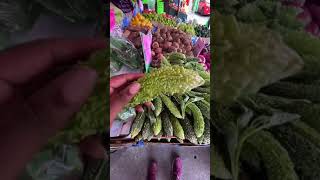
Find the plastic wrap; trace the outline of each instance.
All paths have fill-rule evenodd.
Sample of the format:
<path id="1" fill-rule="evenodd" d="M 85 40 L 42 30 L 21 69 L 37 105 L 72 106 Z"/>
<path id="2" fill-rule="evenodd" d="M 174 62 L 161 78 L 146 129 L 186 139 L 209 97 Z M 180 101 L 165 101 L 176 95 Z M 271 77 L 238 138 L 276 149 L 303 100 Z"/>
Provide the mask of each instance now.
<path id="1" fill-rule="evenodd" d="M 110 59 L 112 63 L 114 69 L 117 70 L 120 68 L 118 66 L 119 64 L 121 69 L 121 64 L 125 65 L 130 68 L 133 69 L 138 69 L 142 67 L 142 60 L 138 51 L 134 46 L 133 44 L 122 38 L 118 37 L 111 37 L 110 40 Z"/>
<path id="2" fill-rule="evenodd" d="M 123 122 L 127 122 L 125 121 L 129 120 L 129 118 L 137 116 L 136 115 L 135 109 L 130 107 L 127 107 L 125 108 L 119 113 L 118 114 L 117 119 Z"/>

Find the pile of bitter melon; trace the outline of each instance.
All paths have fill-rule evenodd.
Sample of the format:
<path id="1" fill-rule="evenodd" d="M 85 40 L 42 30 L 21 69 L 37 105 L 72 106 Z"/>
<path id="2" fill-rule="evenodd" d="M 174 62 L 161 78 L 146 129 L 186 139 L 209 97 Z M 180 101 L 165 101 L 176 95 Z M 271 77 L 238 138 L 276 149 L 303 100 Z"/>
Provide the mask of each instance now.
<path id="1" fill-rule="evenodd" d="M 291 28 L 275 21 L 272 27 L 255 24 L 249 24 L 232 15 L 223 15 L 216 13 L 213 34 L 215 38 L 214 48 L 216 53 L 214 54 L 215 64 L 212 69 L 214 86 L 210 105 L 214 107 L 211 111 L 212 115 L 211 125 L 214 142 L 211 149 L 212 179 L 230 179 L 234 180 L 245 179 L 253 180 L 257 179 L 274 180 L 320 180 L 320 127 L 319 123 L 320 103 L 320 41 L 301 30 Z M 256 0 L 257 3 L 279 3 L 275 0 L 265 1 Z M 238 3 L 247 3 L 242 0 Z"/>
<path id="2" fill-rule="evenodd" d="M 210 76 L 198 62 L 198 58 L 187 58 L 183 53 L 172 53 L 162 59 L 162 63 L 160 68 L 152 70 L 142 78 L 137 81 L 141 84 L 141 89 L 131 102 L 130 107 L 152 101 L 155 109 L 145 108 L 144 112 L 139 112 L 135 118 L 131 130 L 131 137 L 137 140 L 146 140 L 150 141 L 153 138 L 166 138 L 170 143 L 171 137 L 176 137 L 179 142 L 186 140 L 194 144 L 210 144 L 210 93 Z"/>

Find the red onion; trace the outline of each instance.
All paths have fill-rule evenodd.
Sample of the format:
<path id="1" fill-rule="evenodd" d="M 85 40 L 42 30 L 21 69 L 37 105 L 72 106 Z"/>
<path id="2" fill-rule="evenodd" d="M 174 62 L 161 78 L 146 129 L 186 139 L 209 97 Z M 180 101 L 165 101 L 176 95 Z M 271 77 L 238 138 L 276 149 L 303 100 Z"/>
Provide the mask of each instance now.
<path id="1" fill-rule="evenodd" d="M 305 28 L 305 30 L 313 35 L 316 35 L 314 36 L 318 35 L 319 31 L 319 26 L 314 22 L 312 22 L 308 24 Z"/>

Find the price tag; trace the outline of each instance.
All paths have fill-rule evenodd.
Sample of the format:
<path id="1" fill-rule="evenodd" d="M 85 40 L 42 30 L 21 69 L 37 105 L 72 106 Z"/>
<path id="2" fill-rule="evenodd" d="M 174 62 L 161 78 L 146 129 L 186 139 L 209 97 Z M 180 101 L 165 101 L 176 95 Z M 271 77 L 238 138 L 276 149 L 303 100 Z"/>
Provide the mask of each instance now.
<path id="1" fill-rule="evenodd" d="M 132 12 L 134 8 L 133 4 L 131 0 L 111 0 L 112 3 L 122 11 L 125 13 L 127 13 Z"/>
<path id="2" fill-rule="evenodd" d="M 145 34 L 140 32 L 140 36 L 142 40 L 142 46 L 144 55 L 145 67 L 146 73 L 150 72 L 149 71 L 149 69 L 151 64 L 152 58 L 151 51 L 152 35 L 150 30 L 148 33 L 149 34 Z"/>
<path id="3" fill-rule="evenodd" d="M 205 47 L 205 44 L 203 40 L 201 39 L 203 38 L 198 38 L 197 42 L 196 43 L 193 48 L 193 53 L 195 57 L 197 57 Z"/>

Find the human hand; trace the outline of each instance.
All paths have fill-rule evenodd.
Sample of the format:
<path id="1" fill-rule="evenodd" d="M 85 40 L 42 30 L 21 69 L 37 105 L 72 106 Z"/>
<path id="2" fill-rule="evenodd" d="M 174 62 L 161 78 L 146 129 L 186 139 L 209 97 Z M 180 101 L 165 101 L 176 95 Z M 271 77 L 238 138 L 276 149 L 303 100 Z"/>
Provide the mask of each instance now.
<path id="1" fill-rule="evenodd" d="M 42 146 L 45 145 L 50 137 L 54 136 L 57 131 L 65 127 L 74 113 L 79 110 L 93 89 L 96 81 L 97 75 L 95 71 L 91 69 L 82 67 L 74 67 L 66 71 L 58 73 L 52 76 L 50 70 L 60 65 L 70 65 L 80 58 L 86 57 L 92 52 L 99 49 L 105 48 L 106 42 L 102 40 L 88 38 L 86 39 L 70 40 L 62 39 L 40 40 L 25 44 L 12 48 L 0 53 L 0 140 L 1 144 L 0 153 L 0 169 L 2 170 L 1 179 L 14 179 L 24 167 L 27 162 L 31 159 L 33 154 L 39 151 Z"/>
<path id="2" fill-rule="evenodd" d="M 141 73 L 136 73 L 132 74 L 124 74 L 112 77 L 110 80 L 110 128 L 112 125 L 113 121 L 116 117 L 119 112 L 126 106 L 135 95 L 139 92 L 140 88 L 140 84 L 134 81 L 143 76 L 143 74 Z"/>

